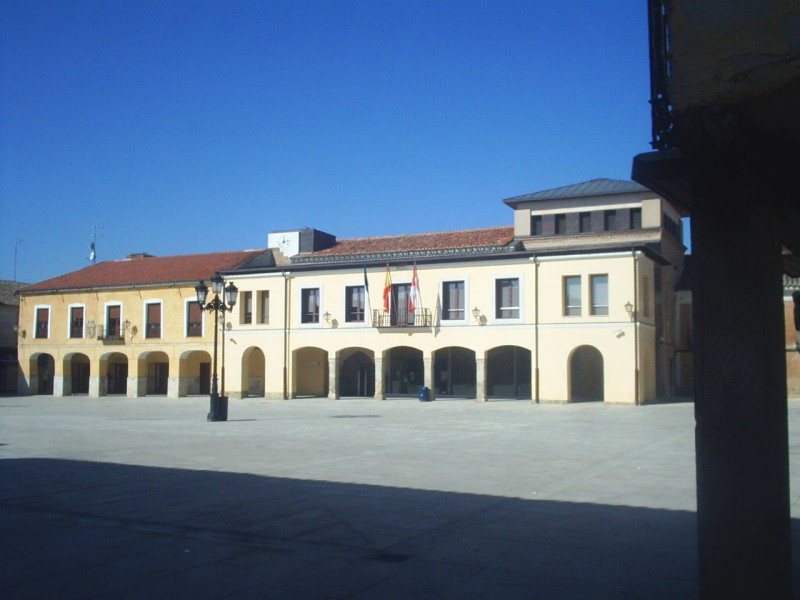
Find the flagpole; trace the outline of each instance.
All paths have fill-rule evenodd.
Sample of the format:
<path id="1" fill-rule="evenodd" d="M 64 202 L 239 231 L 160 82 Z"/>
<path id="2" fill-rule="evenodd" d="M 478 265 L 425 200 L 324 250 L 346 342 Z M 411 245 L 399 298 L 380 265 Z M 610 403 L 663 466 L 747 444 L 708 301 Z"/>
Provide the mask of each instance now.
<path id="1" fill-rule="evenodd" d="M 371 304 L 370 302 L 369 285 L 366 265 L 364 265 L 363 270 L 364 279 L 365 295 L 367 310 L 365 322 L 368 317 L 370 325 L 372 323 Z"/>

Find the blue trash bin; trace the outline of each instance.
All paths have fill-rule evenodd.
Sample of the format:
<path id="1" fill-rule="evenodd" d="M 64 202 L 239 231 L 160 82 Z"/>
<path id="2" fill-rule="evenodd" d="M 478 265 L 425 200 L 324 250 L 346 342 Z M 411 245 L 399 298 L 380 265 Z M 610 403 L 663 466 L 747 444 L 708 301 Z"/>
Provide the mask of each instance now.
<path id="1" fill-rule="evenodd" d="M 430 388 L 423 386 L 418 386 L 418 398 L 420 402 L 426 402 L 430 401 Z"/>

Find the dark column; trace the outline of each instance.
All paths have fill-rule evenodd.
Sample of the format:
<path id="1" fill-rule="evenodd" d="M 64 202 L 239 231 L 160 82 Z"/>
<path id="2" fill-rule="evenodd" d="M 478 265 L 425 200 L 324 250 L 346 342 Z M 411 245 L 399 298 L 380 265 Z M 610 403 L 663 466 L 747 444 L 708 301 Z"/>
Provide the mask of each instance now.
<path id="1" fill-rule="evenodd" d="M 542 224 L 542 235 L 555 235 L 555 214 L 550 214 L 548 215 L 543 215 Z"/>
<path id="2" fill-rule="evenodd" d="M 789 598 L 791 593 L 791 562 L 788 439 L 781 268 L 780 222 L 777 211 L 759 199 L 730 184 L 734 174 L 720 174 L 724 179 L 706 180 L 706 209 L 692 214 L 692 249 L 695 272 L 693 290 L 695 365 L 696 457 L 697 472 L 699 591 L 702 598 Z"/>

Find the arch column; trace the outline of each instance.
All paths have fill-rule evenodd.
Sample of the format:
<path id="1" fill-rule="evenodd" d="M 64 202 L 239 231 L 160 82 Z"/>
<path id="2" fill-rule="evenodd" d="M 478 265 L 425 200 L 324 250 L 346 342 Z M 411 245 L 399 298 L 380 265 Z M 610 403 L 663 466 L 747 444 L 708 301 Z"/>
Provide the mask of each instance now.
<path id="1" fill-rule="evenodd" d="M 179 398 L 179 378 L 175 377 L 169 377 L 168 380 L 167 397 L 172 398 Z"/>
<path id="2" fill-rule="evenodd" d="M 374 398 L 377 400 L 385 400 L 384 387 L 384 381 L 383 360 L 382 355 L 377 357 L 377 353 L 374 358 L 375 380 L 375 387 Z"/>
<path id="3" fill-rule="evenodd" d="M 63 397 L 70 394 L 70 382 L 67 377 L 63 372 L 63 359 L 57 362 L 54 357 L 53 393 L 53 397 Z"/>
<path id="4" fill-rule="evenodd" d="M 329 386 L 328 397 L 329 400 L 335 400 L 339 398 L 338 383 L 338 364 L 339 362 L 337 354 L 328 358 L 328 388 Z"/>
<path id="5" fill-rule="evenodd" d="M 100 397 L 100 377 L 97 375 L 90 375 L 89 382 L 88 395 L 94 397 Z M 99 370 L 99 365 L 89 371 L 94 374 L 95 370 Z"/>
<path id="6" fill-rule="evenodd" d="M 487 398 L 486 393 L 486 363 L 485 356 L 477 357 L 476 355 L 476 402 L 485 402 Z"/>
<path id="7" fill-rule="evenodd" d="M 435 399 L 434 378 L 434 356 L 430 353 L 425 353 L 423 356 L 423 385 L 428 388 L 430 401 Z"/>

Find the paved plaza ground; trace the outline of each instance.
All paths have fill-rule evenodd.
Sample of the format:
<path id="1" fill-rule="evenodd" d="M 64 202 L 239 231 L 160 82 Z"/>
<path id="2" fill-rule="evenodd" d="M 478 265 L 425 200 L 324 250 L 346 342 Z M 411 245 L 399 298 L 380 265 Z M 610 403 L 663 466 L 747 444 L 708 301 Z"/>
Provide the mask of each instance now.
<path id="1" fill-rule="evenodd" d="M 208 399 L 49 397 L 0 398 L 0 587 L 5 598 L 305 598 L 311 599 L 474 598 L 692 598 L 696 596 L 695 506 L 693 405 L 684 403 L 631 407 L 596 404 L 536 405 L 526 402 L 323 400 L 266 401 L 257 398 L 231 402 L 229 422 L 207 423 Z M 800 445 L 800 401 L 789 402 L 793 515 L 800 516 Z M 798 520 L 793 520 L 795 557 L 800 556 Z"/>

